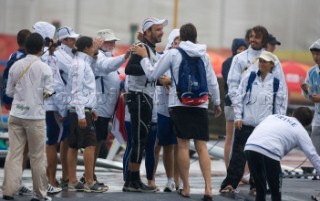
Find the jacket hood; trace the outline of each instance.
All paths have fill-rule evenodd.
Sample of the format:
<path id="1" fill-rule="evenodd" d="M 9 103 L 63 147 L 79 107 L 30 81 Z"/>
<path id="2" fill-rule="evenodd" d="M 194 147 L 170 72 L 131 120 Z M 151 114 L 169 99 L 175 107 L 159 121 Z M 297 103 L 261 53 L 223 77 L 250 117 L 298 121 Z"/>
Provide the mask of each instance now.
<path id="1" fill-rule="evenodd" d="M 180 33 L 179 30 L 180 29 L 173 29 L 169 35 L 166 47 L 165 46 L 165 51 L 172 48 L 172 45 L 176 37 L 178 37 Z"/>
<path id="2" fill-rule="evenodd" d="M 206 53 L 207 46 L 203 44 L 195 44 L 189 41 L 181 41 L 179 45 L 179 47 L 185 51 L 190 57 L 201 57 L 205 55 Z"/>
<path id="3" fill-rule="evenodd" d="M 314 50 L 319 51 L 320 51 L 320 39 L 319 39 L 313 43 L 310 47 L 309 50 L 312 51 L 316 51 Z"/>
<path id="4" fill-rule="evenodd" d="M 237 49 L 238 51 L 239 47 L 244 46 L 247 48 L 248 48 L 248 44 L 247 43 L 244 39 L 240 38 L 235 38 L 232 43 L 232 54 L 234 57 L 237 53 Z"/>

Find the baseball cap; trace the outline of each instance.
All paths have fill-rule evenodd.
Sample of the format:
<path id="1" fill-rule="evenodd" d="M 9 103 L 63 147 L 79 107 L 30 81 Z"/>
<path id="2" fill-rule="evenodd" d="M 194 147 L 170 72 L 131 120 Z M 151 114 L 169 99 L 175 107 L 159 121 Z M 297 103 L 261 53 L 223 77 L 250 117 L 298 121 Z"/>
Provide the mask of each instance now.
<path id="1" fill-rule="evenodd" d="M 268 37 L 268 43 L 272 44 L 273 45 L 281 45 L 281 41 L 280 43 L 276 38 L 277 37 L 275 37 L 271 34 L 269 34 Z"/>
<path id="2" fill-rule="evenodd" d="M 320 39 L 317 40 L 310 46 L 309 50 L 312 51 L 320 51 Z"/>
<path id="3" fill-rule="evenodd" d="M 151 17 L 148 17 L 150 18 L 146 18 L 143 22 L 142 27 L 142 32 L 144 32 L 148 29 L 153 25 L 158 25 L 163 24 L 161 25 L 166 26 L 168 23 L 169 22 L 165 19 L 159 19 Z"/>
<path id="4" fill-rule="evenodd" d="M 118 41 L 121 39 L 116 38 L 113 31 L 109 29 L 105 29 L 98 31 L 97 35 L 99 39 L 100 38 L 105 41 Z"/>
<path id="5" fill-rule="evenodd" d="M 47 38 L 52 39 L 54 38 L 54 35 L 56 30 L 55 26 L 54 26 L 51 24 L 47 22 L 41 21 L 39 21 L 35 23 L 32 28 L 33 28 L 33 31 L 40 34 L 43 38 L 43 39 Z"/>
<path id="6" fill-rule="evenodd" d="M 59 28 L 57 32 L 58 41 L 59 40 L 61 40 L 65 38 L 78 38 L 80 35 L 76 33 L 75 33 L 73 29 L 67 26 L 65 26 L 60 28 Z"/>
<path id="7" fill-rule="evenodd" d="M 270 52 L 266 51 L 263 51 L 259 57 L 259 59 L 263 59 L 264 61 L 271 62 L 275 63 L 276 59 L 276 56 Z"/>

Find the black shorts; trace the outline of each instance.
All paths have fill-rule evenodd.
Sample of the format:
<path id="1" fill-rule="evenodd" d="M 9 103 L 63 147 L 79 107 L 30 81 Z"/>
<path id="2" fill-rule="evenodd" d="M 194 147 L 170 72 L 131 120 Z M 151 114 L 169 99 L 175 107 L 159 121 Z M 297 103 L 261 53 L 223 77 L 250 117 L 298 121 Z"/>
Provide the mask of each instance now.
<path id="1" fill-rule="evenodd" d="M 208 126 L 209 124 L 208 115 L 208 111 L 206 108 L 192 107 L 171 107 L 170 109 L 169 107 L 170 115 L 173 121 L 176 134 L 178 138 L 187 139 L 191 139 L 207 141 L 209 140 L 209 130 Z"/>
<path id="2" fill-rule="evenodd" d="M 106 140 L 108 134 L 109 122 L 111 118 L 102 117 L 98 117 L 97 121 L 93 122 L 95 123 L 96 133 L 96 137 L 98 142 L 103 141 L 101 140 Z"/>
<path id="3" fill-rule="evenodd" d="M 77 112 L 72 111 L 71 113 L 70 111 L 70 133 L 68 139 L 69 147 L 74 149 L 85 148 L 91 146 L 96 146 L 97 144 L 95 129 L 91 112 L 85 112 L 85 116 L 87 123 L 87 127 L 83 129 L 80 128 L 78 124 L 78 117 L 76 113 Z"/>

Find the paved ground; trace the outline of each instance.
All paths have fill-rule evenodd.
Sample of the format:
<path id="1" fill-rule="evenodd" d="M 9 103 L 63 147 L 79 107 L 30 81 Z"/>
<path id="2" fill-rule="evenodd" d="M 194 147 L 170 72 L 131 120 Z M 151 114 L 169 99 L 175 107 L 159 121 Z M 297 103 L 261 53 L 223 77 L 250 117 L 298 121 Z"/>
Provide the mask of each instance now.
<path id="1" fill-rule="evenodd" d="M 161 191 L 156 193 L 125 193 L 121 191 L 123 183 L 122 176 L 122 171 L 111 169 L 98 168 L 97 175 L 100 180 L 108 184 L 111 189 L 105 193 L 85 193 L 63 192 L 52 196 L 53 200 L 62 201 L 67 200 L 71 201 L 76 200 L 87 200 L 94 201 L 98 200 L 135 201 L 161 201 L 165 200 L 180 201 L 200 201 L 203 195 L 204 184 L 202 178 L 196 155 L 191 159 L 190 174 L 191 195 L 189 199 L 181 197 L 176 193 L 164 193 L 162 190 L 166 183 L 165 172 L 162 163 L 160 163 L 156 177 L 157 184 L 161 189 Z M 306 178 L 300 174 L 301 169 L 297 168 L 292 175 L 286 174 L 286 177 L 283 181 L 283 200 L 288 201 L 306 201 L 311 200 L 310 196 L 313 194 L 318 194 L 320 191 L 319 186 L 320 182 L 316 180 L 311 180 L 312 176 L 307 176 Z M 253 201 L 254 197 L 248 195 L 249 187 L 248 185 L 240 185 L 237 193 L 226 195 L 220 195 L 218 191 L 222 180 L 224 179 L 225 171 L 223 160 L 219 159 L 212 159 L 212 181 L 214 197 L 213 197 L 215 201 L 243 200 Z M 301 165 L 304 166 L 310 166 L 308 161 L 303 162 L 305 158 L 303 154 L 299 150 L 295 150 L 288 155 L 283 161 L 284 167 L 290 170 Z M 23 182 L 28 186 L 32 186 L 31 177 L 31 170 L 25 170 L 23 177 Z M 32 199 L 29 197 L 15 196 L 15 200 L 22 201 Z M 80 178 L 83 173 L 83 168 L 81 165 L 76 173 Z M 3 179 L 3 169 L 0 169 L 0 183 Z M 61 172 L 59 169 L 57 178 L 61 177 Z M 145 173 L 143 170 L 141 173 L 145 179 Z M 121 155 L 115 159 L 120 161 Z M 267 199 L 270 200 L 270 195 Z"/>

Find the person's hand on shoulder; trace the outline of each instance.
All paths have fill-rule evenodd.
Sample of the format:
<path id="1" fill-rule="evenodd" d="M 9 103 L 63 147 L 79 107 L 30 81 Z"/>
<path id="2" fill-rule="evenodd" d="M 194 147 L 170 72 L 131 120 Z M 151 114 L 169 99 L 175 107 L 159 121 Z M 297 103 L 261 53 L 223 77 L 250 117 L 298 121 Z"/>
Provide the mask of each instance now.
<path id="1" fill-rule="evenodd" d="M 134 45 L 133 49 L 132 47 L 132 52 L 133 54 L 141 56 L 143 58 L 144 58 L 148 57 L 148 53 L 146 48 L 145 46 L 141 44 L 142 45 Z"/>
<path id="2" fill-rule="evenodd" d="M 132 51 L 133 47 L 133 45 L 131 45 L 126 51 L 125 55 L 125 59 L 128 59 Z"/>

